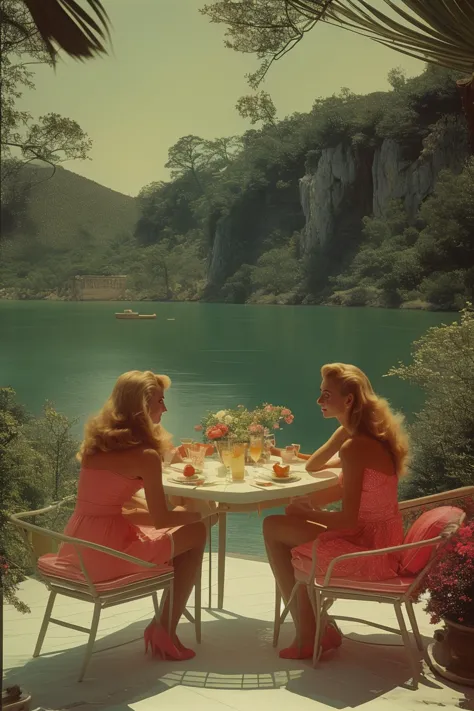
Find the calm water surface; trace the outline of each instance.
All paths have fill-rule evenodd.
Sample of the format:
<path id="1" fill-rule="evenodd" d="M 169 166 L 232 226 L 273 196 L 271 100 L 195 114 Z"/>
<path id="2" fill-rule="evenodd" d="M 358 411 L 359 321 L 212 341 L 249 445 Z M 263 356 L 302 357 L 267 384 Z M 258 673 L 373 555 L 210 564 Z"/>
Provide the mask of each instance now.
<path id="1" fill-rule="evenodd" d="M 79 437 L 86 417 L 101 406 L 119 374 L 129 369 L 149 369 L 168 374 L 174 382 L 166 397 L 168 411 L 163 424 L 178 438 L 195 434 L 193 428 L 207 410 L 224 409 L 242 403 L 249 408 L 263 401 L 289 406 L 295 414 L 295 423 L 280 434 L 278 443 L 300 442 L 304 452 L 316 448 L 334 430 L 334 423 L 323 421 L 315 404 L 320 384 L 319 367 L 326 362 L 341 361 L 357 364 L 368 374 L 376 390 L 410 417 L 422 403 L 422 393 L 397 379 L 382 377 L 391 366 L 409 358 L 411 344 L 431 326 L 453 321 L 456 315 L 397 310 L 254 306 L 188 303 L 162 304 L 94 302 L 22 302 L 0 301 L 0 385 L 8 385 L 16 389 L 19 400 L 37 414 L 46 399 L 53 401 L 57 408 L 77 420 L 76 430 Z M 229 551 L 261 555 L 260 521 L 257 516 L 236 515 L 229 523 Z M 125 306 L 141 312 L 156 312 L 158 319 L 149 321 L 122 321 L 114 318 L 114 311 L 122 311 Z"/>

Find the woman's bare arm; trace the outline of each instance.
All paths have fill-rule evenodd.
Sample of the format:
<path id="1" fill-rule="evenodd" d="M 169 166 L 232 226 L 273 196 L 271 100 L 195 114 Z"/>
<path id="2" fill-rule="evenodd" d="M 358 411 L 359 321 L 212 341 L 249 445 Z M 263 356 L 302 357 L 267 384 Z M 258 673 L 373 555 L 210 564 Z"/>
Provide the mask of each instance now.
<path id="1" fill-rule="evenodd" d="M 341 511 L 334 512 L 330 511 L 316 511 L 307 515 L 307 520 L 326 526 L 328 530 L 335 530 L 355 527 L 358 520 L 364 471 L 366 466 L 366 447 L 363 442 L 356 440 L 350 440 L 341 447 L 341 457 L 343 473 L 342 506 Z"/>
<path id="2" fill-rule="evenodd" d="M 329 440 L 311 455 L 306 464 L 306 470 L 309 472 L 315 472 L 320 470 L 324 467 L 329 467 L 329 463 L 334 467 L 340 466 L 340 459 L 335 457 L 338 453 L 343 445 L 351 435 L 341 426 L 336 431 L 329 439 Z"/>
<path id="3" fill-rule="evenodd" d="M 151 523 L 156 528 L 163 528 L 173 526 L 183 525 L 197 521 L 201 519 L 200 514 L 195 512 L 179 511 L 169 511 L 167 505 L 166 497 L 163 486 L 162 477 L 162 468 L 161 459 L 158 453 L 153 450 L 145 450 L 141 456 L 140 469 L 144 485 L 145 495 Z"/>

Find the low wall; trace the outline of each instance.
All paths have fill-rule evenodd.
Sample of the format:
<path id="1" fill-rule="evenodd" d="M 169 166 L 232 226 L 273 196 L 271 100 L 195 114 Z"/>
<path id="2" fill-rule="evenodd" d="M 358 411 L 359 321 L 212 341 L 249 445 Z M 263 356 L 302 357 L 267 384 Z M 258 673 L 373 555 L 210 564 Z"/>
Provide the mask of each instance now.
<path id="1" fill-rule="evenodd" d="M 126 281 L 128 277 L 120 275 L 104 276 L 85 275 L 74 277 L 72 281 L 72 298 L 75 300 L 120 300 L 125 297 Z"/>

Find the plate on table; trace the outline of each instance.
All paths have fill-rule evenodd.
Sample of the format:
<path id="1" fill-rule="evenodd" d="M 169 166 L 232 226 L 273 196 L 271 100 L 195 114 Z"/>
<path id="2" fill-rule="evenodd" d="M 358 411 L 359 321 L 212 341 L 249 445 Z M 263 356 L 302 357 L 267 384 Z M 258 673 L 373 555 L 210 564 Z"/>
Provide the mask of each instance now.
<path id="1" fill-rule="evenodd" d="M 204 483 L 205 479 L 202 475 L 198 475 L 196 474 L 191 477 L 187 477 L 183 475 L 178 475 L 171 477 L 169 477 L 168 481 L 179 484 L 192 485 L 197 485 L 201 483 Z"/>
<path id="2" fill-rule="evenodd" d="M 182 476 L 185 468 L 187 466 L 191 463 L 189 462 L 181 462 L 179 463 L 174 463 L 168 466 L 167 470 Z M 203 473 L 199 470 L 196 470 L 196 474 L 193 476 L 198 476 L 202 477 Z M 190 476 L 185 478 L 191 478 Z"/>
<path id="3" fill-rule="evenodd" d="M 280 477 L 269 471 L 268 475 L 265 475 L 261 478 L 271 481 L 275 483 L 293 483 L 300 480 L 302 478 L 298 475 L 290 472 L 286 477 Z"/>

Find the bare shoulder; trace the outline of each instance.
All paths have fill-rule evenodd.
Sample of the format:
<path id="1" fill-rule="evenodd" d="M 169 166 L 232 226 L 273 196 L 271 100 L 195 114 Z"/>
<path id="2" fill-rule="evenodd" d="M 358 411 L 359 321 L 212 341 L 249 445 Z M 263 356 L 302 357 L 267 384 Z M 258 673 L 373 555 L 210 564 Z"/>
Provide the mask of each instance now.
<path id="1" fill-rule="evenodd" d="M 161 472 L 162 464 L 160 455 L 155 449 L 142 449 L 136 452 L 136 465 L 138 465 L 142 474 L 146 476 L 149 475 L 156 476 L 157 472 Z"/>
<path id="2" fill-rule="evenodd" d="M 354 458 L 367 457 L 367 454 L 371 452 L 377 444 L 372 438 L 361 435 L 357 435 L 350 438 L 341 446 L 340 452 L 341 458 Z"/>

